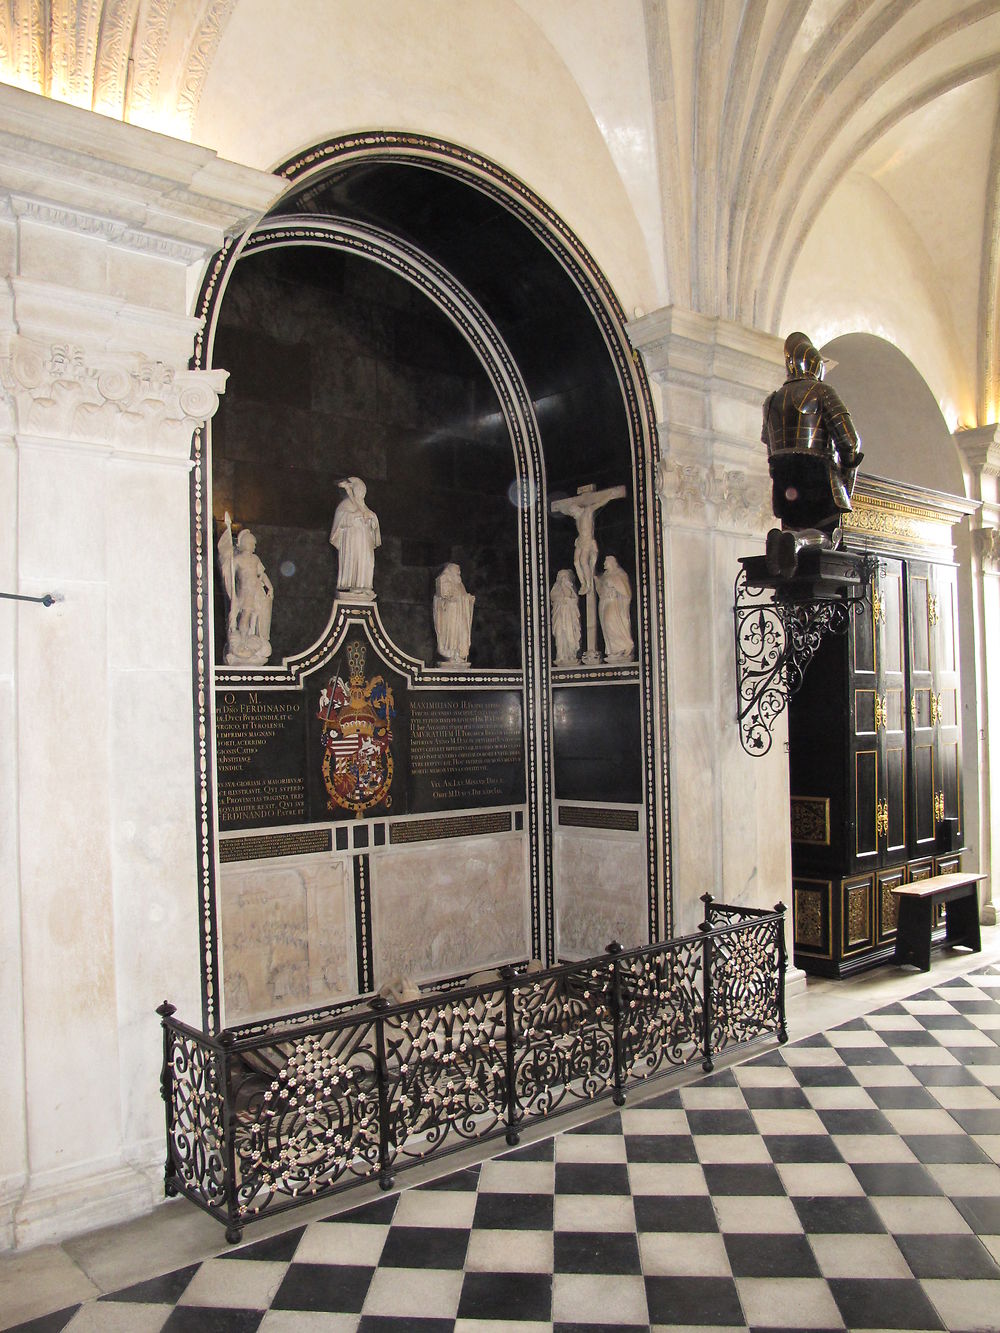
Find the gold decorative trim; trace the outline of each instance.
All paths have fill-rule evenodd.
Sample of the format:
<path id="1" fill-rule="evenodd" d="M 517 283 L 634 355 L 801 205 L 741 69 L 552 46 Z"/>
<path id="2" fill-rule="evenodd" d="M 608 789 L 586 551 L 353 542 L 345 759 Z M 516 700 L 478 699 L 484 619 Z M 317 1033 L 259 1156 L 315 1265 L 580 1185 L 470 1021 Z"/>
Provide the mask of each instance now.
<path id="1" fill-rule="evenodd" d="M 873 882 L 873 876 L 868 876 L 865 880 L 853 883 L 843 883 L 842 888 L 842 920 L 843 954 L 870 946 L 873 940 L 871 915 Z"/>
<path id="2" fill-rule="evenodd" d="M 832 958 L 831 911 L 833 886 L 830 880 L 809 881 L 795 880 L 793 886 L 794 948 L 807 949 L 816 956 Z"/>
<path id="3" fill-rule="evenodd" d="M 791 840 L 795 843 L 819 846 L 829 846 L 831 829 L 830 818 L 830 797 L 791 796 Z"/>
<path id="4" fill-rule="evenodd" d="M 952 554 L 952 527 L 958 516 L 945 517 L 927 506 L 863 492 L 855 492 L 852 511 L 844 515 L 843 526 L 848 533 L 886 537 L 905 542 L 941 548 Z"/>

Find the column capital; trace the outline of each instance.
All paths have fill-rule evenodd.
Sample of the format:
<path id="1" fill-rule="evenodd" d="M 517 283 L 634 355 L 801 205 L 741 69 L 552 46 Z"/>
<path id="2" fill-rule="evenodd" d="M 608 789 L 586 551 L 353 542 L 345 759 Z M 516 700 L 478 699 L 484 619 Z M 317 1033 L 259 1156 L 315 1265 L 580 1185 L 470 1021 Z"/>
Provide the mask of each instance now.
<path id="1" fill-rule="evenodd" d="M 655 378 L 662 379 L 694 377 L 726 382 L 734 392 L 756 396 L 769 392 L 782 381 L 784 363 L 783 344 L 780 338 L 750 327 L 675 306 L 667 306 L 635 320 L 627 326 L 632 345 L 642 354 L 649 372 Z"/>
<path id="2" fill-rule="evenodd" d="M 995 424 L 958 430 L 953 433 L 953 438 L 961 453 L 977 478 L 983 477 L 1000 478 L 1000 425 Z"/>

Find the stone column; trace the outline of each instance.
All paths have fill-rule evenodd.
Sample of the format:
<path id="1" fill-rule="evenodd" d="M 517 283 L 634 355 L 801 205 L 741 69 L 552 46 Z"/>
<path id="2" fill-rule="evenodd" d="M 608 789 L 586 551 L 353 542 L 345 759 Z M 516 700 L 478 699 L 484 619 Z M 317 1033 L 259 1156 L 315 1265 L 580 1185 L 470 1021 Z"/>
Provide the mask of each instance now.
<path id="1" fill-rule="evenodd" d="M 772 522 L 765 448 L 760 439 L 763 400 L 784 378 L 781 340 L 731 323 L 670 306 L 638 320 L 628 328 L 634 344 L 643 356 L 655 390 L 661 455 L 656 479 L 664 527 L 664 583 L 667 629 L 671 814 L 675 933 L 694 930 L 702 912 L 699 896 L 707 890 L 727 902 L 769 907 L 780 899 L 791 908 L 787 719 L 779 718 L 769 755 L 751 758 L 741 747 L 737 724 L 733 604 L 739 556 L 762 553 L 765 532 Z"/>
<path id="2" fill-rule="evenodd" d="M 191 654 L 189 479 L 191 434 L 215 412 L 226 372 L 187 370 L 199 322 L 187 315 L 205 263 L 229 233 L 249 226 L 279 191 L 275 178 L 218 160 L 214 153 L 6 87 L 0 90 L 0 249 L 6 262 L 6 300 L 0 307 L 1 591 L 58 595 L 56 605 L 4 601 L 0 634 L 0 845 L 4 947 L 0 1002 L 4 1159 L 0 1169 L 0 1245 L 29 1245 L 146 1210 L 157 1197 L 156 1166 L 163 1154 L 156 1005 L 167 996 L 197 1021 L 200 1008 Z"/>
<path id="3" fill-rule="evenodd" d="M 992 838 L 993 827 L 1000 827 L 1000 782 L 991 781 L 994 767 L 1000 776 L 1000 426 L 992 425 L 956 432 L 954 438 L 969 468 L 971 497 L 983 503 L 980 512 L 971 519 L 972 634 L 963 637 L 963 693 L 974 690 L 976 711 L 964 710 L 973 723 L 963 736 L 963 767 L 978 777 L 978 810 L 964 812 L 970 835 L 965 841 L 978 858 L 978 868 L 990 876 L 981 887 L 981 916 L 984 924 L 997 924 L 993 887 L 1000 872 L 1000 840 Z M 976 783 L 966 781 L 966 793 L 975 790 Z M 997 723 L 991 736 L 991 720 Z"/>

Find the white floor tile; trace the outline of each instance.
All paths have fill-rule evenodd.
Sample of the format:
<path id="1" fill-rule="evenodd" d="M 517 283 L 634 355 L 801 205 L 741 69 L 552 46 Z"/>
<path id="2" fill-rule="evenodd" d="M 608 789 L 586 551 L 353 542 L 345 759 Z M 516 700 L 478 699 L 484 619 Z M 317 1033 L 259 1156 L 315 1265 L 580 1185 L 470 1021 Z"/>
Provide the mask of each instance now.
<path id="1" fill-rule="evenodd" d="M 108 1301 L 94 1301 L 83 1305 L 64 1327 L 64 1333 L 159 1333 L 174 1308 L 169 1305 Z"/>
<path id="2" fill-rule="evenodd" d="M 555 1140 L 555 1157 L 557 1162 L 584 1162 L 601 1163 L 614 1162 L 621 1163 L 626 1161 L 625 1142 L 622 1134 L 610 1135 L 586 1134 L 559 1134 Z"/>
<path id="3" fill-rule="evenodd" d="M 850 1166 L 845 1163 L 787 1163 L 777 1165 L 777 1170 L 787 1193 L 790 1197 L 858 1197 L 864 1195 L 864 1191 Z"/>
<path id="4" fill-rule="evenodd" d="M 872 1204 L 889 1232 L 896 1235 L 967 1234 L 972 1231 L 959 1211 L 949 1199 L 937 1196 L 876 1196 L 871 1199 Z"/>
<path id="5" fill-rule="evenodd" d="M 465 1264 L 465 1272 L 551 1272 L 553 1264 L 553 1233 L 548 1230 L 517 1231 L 506 1229 L 474 1229 L 471 1234 Z"/>
<path id="6" fill-rule="evenodd" d="M 821 1271 L 826 1278 L 849 1278 L 861 1276 L 868 1278 L 912 1278 L 912 1272 L 895 1241 L 890 1235 L 870 1234 L 815 1234 L 809 1236 L 809 1243 L 815 1255 Z"/>
<path id="7" fill-rule="evenodd" d="M 723 1237 L 717 1233 L 685 1232 L 681 1233 L 650 1232 L 639 1235 L 639 1246 L 643 1273 L 648 1276 L 731 1276 L 731 1269 Z"/>
<path id="8" fill-rule="evenodd" d="M 582 1231 L 631 1232 L 635 1230 L 635 1212 L 631 1196 L 557 1194 L 554 1199 L 554 1230 L 559 1231 Z M 705 1190 L 704 1178 L 698 1167 L 701 1187 L 697 1192 L 702 1194 Z"/>
<path id="9" fill-rule="evenodd" d="M 530 1193 L 552 1193 L 554 1186 L 554 1166 L 553 1162 L 513 1161 L 495 1161 L 484 1162 L 480 1171 L 479 1192 Z"/>
<path id="10" fill-rule="evenodd" d="M 979 1333 L 996 1333 L 1000 1328 L 1000 1282 L 985 1280 L 946 1280 L 933 1279 L 922 1281 L 923 1288 L 949 1330 L 975 1330 Z"/>
<path id="11" fill-rule="evenodd" d="M 363 1306 L 363 1314 L 403 1317 L 412 1316 L 417 1310 L 422 1317 L 454 1318 L 457 1312 L 464 1275 L 462 1270 L 387 1268 L 376 1269 Z"/>
<path id="12" fill-rule="evenodd" d="M 697 1164 L 671 1163 L 632 1163 L 628 1169 L 631 1190 L 634 1195 L 646 1195 L 657 1194 L 679 1196 L 708 1194 L 708 1186 L 701 1166 Z"/>
<path id="13" fill-rule="evenodd" d="M 558 1273 L 553 1275 L 552 1321 L 648 1325 L 649 1320 L 643 1279 L 639 1276 L 623 1276 Z"/>
<path id="14" fill-rule="evenodd" d="M 721 1231 L 726 1233 L 757 1234 L 802 1234 L 803 1226 L 790 1199 L 779 1195 L 760 1196 L 740 1195 L 714 1196 L 713 1202 Z"/>
<path id="15" fill-rule="evenodd" d="M 895 1134 L 862 1134 L 854 1135 L 832 1135 L 832 1141 L 847 1163 L 911 1163 L 919 1160 L 910 1148 Z"/>
<path id="16" fill-rule="evenodd" d="M 737 1278 L 736 1283 L 743 1310 L 750 1325 L 803 1329 L 814 1328 L 841 1328 L 843 1324 L 838 1308 L 825 1280 L 804 1278 Z"/>
<path id="17" fill-rule="evenodd" d="M 177 1304 L 234 1308 L 267 1309 L 282 1282 L 288 1267 L 287 1262 L 269 1262 L 253 1260 L 235 1260 L 218 1259 L 205 1261 L 194 1275 Z"/>
<path id="18" fill-rule="evenodd" d="M 697 1156 L 701 1163 L 744 1164 L 748 1163 L 771 1164 L 771 1157 L 762 1139 L 757 1134 L 706 1134 L 693 1136 Z"/>

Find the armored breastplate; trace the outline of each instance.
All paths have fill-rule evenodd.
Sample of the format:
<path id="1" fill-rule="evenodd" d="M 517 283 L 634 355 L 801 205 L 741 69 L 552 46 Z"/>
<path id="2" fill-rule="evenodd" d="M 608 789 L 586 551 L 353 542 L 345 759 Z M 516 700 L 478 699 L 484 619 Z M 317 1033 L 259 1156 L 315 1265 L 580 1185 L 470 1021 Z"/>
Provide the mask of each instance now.
<path id="1" fill-rule="evenodd" d="M 812 379 L 789 380 L 768 399 L 765 421 L 766 440 L 769 454 L 786 451 L 830 453 L 829 435 L 823 417 L 823 396 L 821 384 Z"/>

